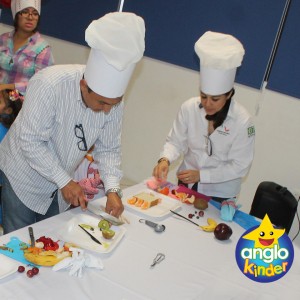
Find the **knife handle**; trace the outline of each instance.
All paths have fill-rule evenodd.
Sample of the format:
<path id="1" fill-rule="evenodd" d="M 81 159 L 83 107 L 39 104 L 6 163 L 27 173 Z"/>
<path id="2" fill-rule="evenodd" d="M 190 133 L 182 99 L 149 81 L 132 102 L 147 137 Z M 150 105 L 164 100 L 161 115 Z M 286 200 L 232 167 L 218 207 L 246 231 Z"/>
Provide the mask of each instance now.
<path id="1" fill-rule="evenodd" d="M 34 247 L 35 245 L 35 240 L 33 232 L 33 228 L 31 227 L 29 227 L 28 230 L 29 230 L 29 234 L 31 242 L 31 247 Z"/>

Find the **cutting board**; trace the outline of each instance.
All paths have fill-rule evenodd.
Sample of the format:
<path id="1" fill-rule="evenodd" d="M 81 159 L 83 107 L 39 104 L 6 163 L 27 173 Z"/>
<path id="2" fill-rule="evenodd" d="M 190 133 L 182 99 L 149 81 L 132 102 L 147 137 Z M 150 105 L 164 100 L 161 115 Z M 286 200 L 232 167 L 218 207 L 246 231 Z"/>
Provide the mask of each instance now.
<path id="1" fill-rule="evenodd" d="M 31 265 L 35 265 L 33 264 L 28 262 L 24 257 L 23 250 L 19 249 L 22 247 L 20 245 L 24 243 L 25 242 L 21 241 L 18 237 L 11 237 L 9 242 L 5 244 L 5 246 L 10 248 L 13 249 L 13 252 L 11 252 L 7 250 L 1 250 L 0 248 L 0 253 L 5 255 L 26 265 L 30 264 Z M 29 246 L 28 243 L 27 245 Z"/>

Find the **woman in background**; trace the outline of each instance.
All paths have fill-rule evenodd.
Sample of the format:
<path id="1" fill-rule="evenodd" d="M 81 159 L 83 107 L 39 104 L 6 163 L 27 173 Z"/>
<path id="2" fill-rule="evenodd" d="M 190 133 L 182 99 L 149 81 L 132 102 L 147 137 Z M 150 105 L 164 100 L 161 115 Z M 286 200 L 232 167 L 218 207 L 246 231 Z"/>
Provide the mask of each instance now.
<path id="1" fill-rule="evenodd" d="M 53 65 L 54 61 L 49 44 L 42 38 L 38 31 L 38 27 L 40 20 L 40 13 L 41 9 L 40 0 L 11 0 L 11 8 L 14 21 L 14 30 L 10 32 L 2 34 L 0 37 L 0 90 L 14 90 L 22 95 L 25 95 L 26 90 L 29 79 L 38 71 L 48 66 Z"/>

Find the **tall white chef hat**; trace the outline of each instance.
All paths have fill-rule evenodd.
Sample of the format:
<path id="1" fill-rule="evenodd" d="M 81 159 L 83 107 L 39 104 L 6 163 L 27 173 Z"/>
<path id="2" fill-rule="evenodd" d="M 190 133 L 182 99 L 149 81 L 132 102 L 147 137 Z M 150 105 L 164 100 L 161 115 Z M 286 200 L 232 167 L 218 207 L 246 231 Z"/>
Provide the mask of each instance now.
<path id="1" fill-rule="evenodd" d="M 201 91 L 210 95 L 221 95 L 231 90 L 233 86 L 237 69 L 241 64 L 245 51 L 242 44 L 237 39 L 230 35 L 214 32 L 206 31 L 195 44 L 195 50 L 200 60 L 200 83 Z"/>
<path id="2" fill-rule="evenodd" d="M 144 20 L 140 17 L 132 13 L 122 12 L 115 12 L 107 14 L 101 18 L 92 22 L 86 30 L 85 35 L 86 41 L 91 48 L 84 75 L 88 85 L 94 92 L 105 97 L 114 98 L 121 96 L 125 93 L 127 86 L 137 62 L 142 58 L 145 48 L 145 27 Z"/>
<path id="3" fill-rule="evenodd" d="M 41 11 L 41 0 L 12 0 L 11 3 L 11 7 L 13 19 L 15 18 L 16 13 L 26 8 L 31 7 L 35 8 L 38 12 L 40 15 Z"/>

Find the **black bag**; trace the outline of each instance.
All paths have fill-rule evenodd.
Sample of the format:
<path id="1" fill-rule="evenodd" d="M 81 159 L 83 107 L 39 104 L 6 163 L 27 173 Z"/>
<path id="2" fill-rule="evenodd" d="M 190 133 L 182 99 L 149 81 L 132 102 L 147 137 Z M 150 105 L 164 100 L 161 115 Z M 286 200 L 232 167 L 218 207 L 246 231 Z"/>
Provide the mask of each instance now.
<path id="1" fill-rule="evenodd" d="M 288 234 L 292 225 L 297 208 L 298 203 L 296 199 L 291 192 L 288 191 L 287 188 L 281 186 L 273 182 L 261 182 L 257 188 L 251 208 L 250 215 L 263 219 L 267 213 L 272 223 L 272 224 L 280 228 L 285 228 L 287 234 Z"/>

